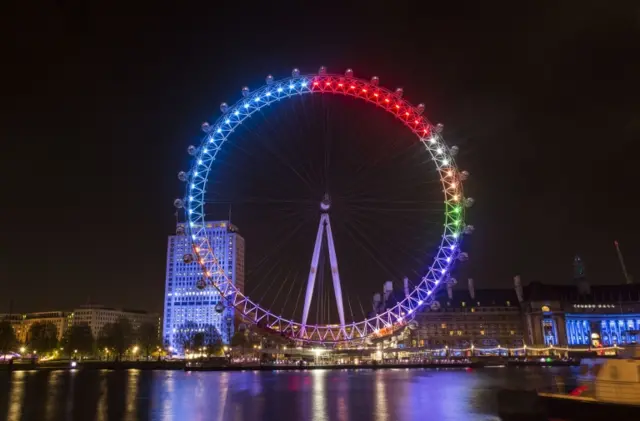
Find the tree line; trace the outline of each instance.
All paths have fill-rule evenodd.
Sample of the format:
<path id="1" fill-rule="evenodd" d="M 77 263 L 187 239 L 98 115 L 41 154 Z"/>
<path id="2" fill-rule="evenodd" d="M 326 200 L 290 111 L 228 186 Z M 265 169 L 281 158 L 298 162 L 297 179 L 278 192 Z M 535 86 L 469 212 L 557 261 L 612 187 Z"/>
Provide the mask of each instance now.
<path id="1" fill-rule="evenodd" d="M 58 341 L 58 330 L 55 324 L 47 322 L 37 322 L 32 324 L 27 332 L 25 344 L 20 344 L 9 321 L 0 321 L 0 355 L 17 350 L 23 345 L 29 352 L 35 351 L 39 354 L 51 354 L 59 352 L 70 357 L 74 357 L 94 355 L 111 355 L 115 358 L 122 358 L 134 345 L 141 355 L 148 358 L 161 344 L 157 328 L 154 323 L 142 323 L 137 329 L 133 328 L 129 319 L 124 316 L 114 322 L 105 324 L 96 339 L 93 335 L 91 329 L 87 324 L 79 324 L 70 326 L 66 331 L 62 339 Z"/>

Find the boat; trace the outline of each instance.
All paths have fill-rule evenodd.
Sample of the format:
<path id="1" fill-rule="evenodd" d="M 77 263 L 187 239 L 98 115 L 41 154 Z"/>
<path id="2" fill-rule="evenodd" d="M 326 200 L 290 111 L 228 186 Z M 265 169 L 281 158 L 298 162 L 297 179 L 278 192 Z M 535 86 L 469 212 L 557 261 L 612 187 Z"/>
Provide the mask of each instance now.
<path id="1" fill-rule="evenodd" d="M 552 387 L 547 389 L 530 391 L 512 390 L 501 390 L 498 395 L 499 416 L 505 421 L 516 420 L 541 420 L 585 421 L 610 419 L 617 421 L 640 421 L 640 346 L 631 344 L 620 350 L 617 358 L 582 359 L 577 384 L 568 387 L 561 378 L 556 378 Z"/>

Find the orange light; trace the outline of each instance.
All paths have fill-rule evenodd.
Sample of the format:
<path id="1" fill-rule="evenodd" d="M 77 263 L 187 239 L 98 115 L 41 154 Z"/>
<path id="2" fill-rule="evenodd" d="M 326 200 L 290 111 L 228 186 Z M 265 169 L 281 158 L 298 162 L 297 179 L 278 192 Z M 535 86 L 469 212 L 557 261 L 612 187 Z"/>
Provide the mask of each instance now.
<path id="1" fill-rule="evenodd" d="M 453 196 L 452 200 L 457 201 L 458 201 L 459 197 L 457 194 Z"/>
<path id="2" fill-rule="evenodd" d="M 454 173 L 450 170 L 446 172 L 447 176 L 451 177 L 453 174 Z"/>
<path id="3" fill-rule="evenodd" d="M 456 188 L 457 184 L 456 182 L 453 182 L 450 184 L 451 188 Z"/>

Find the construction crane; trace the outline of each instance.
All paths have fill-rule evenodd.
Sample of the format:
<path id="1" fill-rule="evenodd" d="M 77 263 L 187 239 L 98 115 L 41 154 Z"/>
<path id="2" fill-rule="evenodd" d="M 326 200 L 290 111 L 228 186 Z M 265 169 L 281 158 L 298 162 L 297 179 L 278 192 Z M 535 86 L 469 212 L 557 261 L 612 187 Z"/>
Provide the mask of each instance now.
<path id="1" fill-rule="evenodd" d="M 632 277 L 628 274 L 624 261 L 623 256 L 620 249 L 619 244 L 617 240 L 615 240 L 614 243 L 617 253 L 620 264 L 627 284 L 631 284 L 632 282 Z"/>

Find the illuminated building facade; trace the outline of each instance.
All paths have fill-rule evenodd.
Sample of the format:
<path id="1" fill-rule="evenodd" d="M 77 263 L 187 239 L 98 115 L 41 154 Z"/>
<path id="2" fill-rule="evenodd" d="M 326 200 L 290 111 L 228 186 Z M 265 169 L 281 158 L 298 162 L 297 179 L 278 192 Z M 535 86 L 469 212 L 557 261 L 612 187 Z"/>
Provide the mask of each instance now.
<path id="1" fill-rule="evenodd" d="M 473 346 L 480 348 L 490 348 L 499 346 L 513 348 L 522 346 L 524 335 L 521 310 L 515 292 L 511 289 L 483 289 L 473 290 L 453 289 L 450 297 L 448 291 L 442 291 L 436 299 L 439 303 L 439 309 L 427 308 L 416 315 L 417 328 L 412 332 L 410 347 L 442 348 L 446 346 L 450 348 L 467 348 Z"/>
<path id="2" fill-rule="evenodd" d="M 63 311 L 50 311 L 48 312 L 41 312 L 25 314 L 22 322 L 23 326 L 21 334 L 18 338 L 20 342 L 24 343 L 28 342 L 29 336 L 29 332 L 32 326 L 37 323 L 52 324 L 56 327 L 57 333 L 57 339 L 61 341 L 69 326 L 72 317 L 72 313 Z"/>
<path id="3" fill-rule="evenodd" d="M 523 305 L 528 344 L 537 344 L 584 347 L 589 346 L 596 347 L 600 345 L 605 346 L 621 345 L 637 342 L 640 338 L 637 333 L 640 328 L 640 285 L 632 284 L 610 285 L 591 285 L 586 288 L 583 282 L 582 286 L 572 285 L 549 285 L 533 282 L 525 288 L 525 301 Z"/>
<path id="4" fill-rule="evenodd" d="M 224 343 L 229 343 L 234 332 L 235 309 L 226 304 L 214 287 L 198 288 L 196 283 L 203 278 L 202 268 L 195 262 L 185 263 L 184 256 L 192 254 L 191 243 L 184 234 L 184 224 L 177 224 L 177 235 L 170 236 L 168 240 L 163 329 L 163 340 L 166 345 L 182 352 L 178 339 L 181 335 L 209 331 L 212 327 L 218 332 Z M 245 269 L 244 264 L 245 242 L 235 226 L 226 221 L 206 221 L 207 237 L 221 266 L 240 291 L 244 291 Z M 217 275 L 213 274 L 214 283 Z"/>

